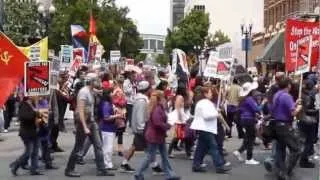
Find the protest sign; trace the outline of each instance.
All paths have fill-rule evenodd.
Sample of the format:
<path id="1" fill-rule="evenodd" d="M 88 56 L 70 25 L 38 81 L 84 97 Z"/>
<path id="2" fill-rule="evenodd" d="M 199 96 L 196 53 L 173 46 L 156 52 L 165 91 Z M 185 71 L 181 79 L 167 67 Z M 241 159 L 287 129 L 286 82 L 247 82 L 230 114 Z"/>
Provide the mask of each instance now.
<path id="1" fill-rule="evenodd" d="M 85 52 L 84 48 L 74 48 L 73 51 L 73 58 L 75 58 L 77 56 L 81 57 L 82 61 L 81 63 L 86 63 L 85 60 Z"/>
<path id="2" fill-rule="evenodd" d="M 40 61 L 36 62 L 26 62 L 25 65 L 25 75 L 24 84 L 25 88 L 24 92 L 25 96 L 38 96 L 49 95 L 50 93 L 50 63 L 48 62 L 43 62 Z"/>
<path id="3" fill-rule="evenodd" d="M 61 63 L 66 64 L 70 64 L 73 59 L 73 47 L 68 45 L 61 45 Z"/>
<path id="4" fill-rule="evenodd" d="M 204 70 L 204 76 L 207 77 L 216 78 L 217 70 L 217 66 L 218 52 L 212 51 L 211 51 L 207 62 L 206 67 Z"/>
<path id="5" fill-rule="evenodd" d="M 48 39 L 47 37 L 30 46 L 26 47 L 19 47 L 20 50 L 28 57 L 30 61 L 47 61 L 48 59 Z"/>
<path id="6" fill-rule="evenodd" d="M 297 58 L 298 41 L 306 37 L 312 36 L 312 46 L 310 60 L 310 66 L 316 66 L 320 57 L 320 22 L 310 22 L 290 19 L 286 21 L 285 40 L 285 63 L 286 71 L 288 72 L 292 72 L 296 70 Z"/>
<path id="7" fill-rule="evenodd" d="M 59 58 L 58 57 L 54 57 L 51 62 L 50 71 L 51 76 L 50 77 L 50 88 L 52 89 L 56 89 L 58 88 L 57 83 L 58 85 L 58 81 L 60 66 L 60 62 L 61 62 Z"/>
<path id="8" fill-rule="evenodd" d="M 229 59 L 233 57 L 232 44 L 233 43 L 225 43 L 217 47 L 218 55 L 220 59 Z"/>
<path id="9" fill-rule="evenodd" d="M 113 50 L 111 51 L 110 52 L 110 62 L 111 64 L 115 64 L 118 63 L 121 57 L 121 52 L 117 50 Z"/>
<path id="10" fill-rule="evenodd" d="M 295 63 L 296 61 L 296 69 L 295 74 L 298 75 L 308 72 L 309 72 L 310 68 L 311 60 L 312 41 L 312 36 L 307 36 L 297 41 L 297 45 L 296 58 Z"/>

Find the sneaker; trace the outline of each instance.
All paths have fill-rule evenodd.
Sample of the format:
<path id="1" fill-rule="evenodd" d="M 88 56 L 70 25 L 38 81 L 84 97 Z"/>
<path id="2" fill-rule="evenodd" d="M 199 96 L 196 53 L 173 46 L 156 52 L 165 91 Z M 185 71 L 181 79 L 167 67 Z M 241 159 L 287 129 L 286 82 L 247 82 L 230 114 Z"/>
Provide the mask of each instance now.
<path id="1" fill-rule="evenodd" d="M 172 154 L 170 154 L 169 157 L 170 158 L 172 159 L 176 157 Z"/>
<path id="2" fill-rule="evenodd" d="M 115 176 L 115 174 L 113 173 L 111 173 L 106 170 L 99 170 L 96 175 L 99 176 Z"/>
<path id="3" fill-rule="evenodd" d="M 81 176 L 80 173 L 79 173 L 75 171 L 65 171 L 65 176 L 70 177 L 80 177 Z"/>
<path id="4" fill-rule="evenodd" d="M 154 175 L 163 175 L 164 173 L 163 169 L 158 165 L 159 166 L 153 167 L 152 166 L 153 174 Z"/>
<path id="5" fill-rule="evenodd" d="M 4 133 L 8 133 L 8 129 L 4 129 L 3 133 L 4 131 Z"/>
<path id="6" fill-rule="evenodd" d="M 224 166 L 231 166 L 231 162 L 227 161 L 229 162 L 225 162 Z"/>
<path id="7" fill-rule="evenodd" d="M 122 164 L 120 167 L 120 171 L 126 173 L 133 173 L 136 171 L 132 168 L 131 168 L 129 164 Z"/>
<path id="8" fill-rule="evenodd" d="M 205 163 L 203 163 L 199 166 L 202 168 L 206 168 L 208 165 Z"/>
<path id="9" fill-rule="evenodd" d="M 221 174 L 225 174 L 232 169 L 230 168 L 232 167 L 225 166 L 221 166 L 223 167 L 216 168 L 216 173 Z"/>
<path id="10" fill-rule="evenodd" d="M 167 180 L 180 180 L 181 178 L 177 176 L 172 176 L 174 177 L 167 178 Z"/>
<path id="11" fill-rule="evenodd" d="M 193 172 L 198 173 L 203 173 L 207 171 L 206 168 L 202 167 L 193 167 L 192 170 Z"/>
<path id="12" fill-rule="evenodd" d="M 192 156 L 188 156 L 189 161 L 190 160 L 193 160 L 194 158 L 194 156 L 190 155 Z"/>
<path id="13" fill-rule="evenodd" d="M 242 162 L 243 160 L 244 162 L 244 160 L 241 155 L 239 151 L 235 151 L 233 152 L 234 156 L 236 156 L 238 160 Z"/>
<path id="14" fill-rule="evenodd" d="M 272 172 L 273 168 L 273 165 L 274 163 L 272 158 L 268 158 L 264 161 L 264 165 L 265 169 L 269 172 Z"/>
<path id="15" fill-rule="evenodd" d="M 245 163 L 245 164 L 250 165 L 258 165 L 261 163 L 253 159 L 250 160 L 246 160 Z"/>
<path id="16" fill-rule="evenodd" d="M 303 168 L 315 168 L 315 164 L 309 161 L 304 161 L 300 160 L 300 167 Z"/>

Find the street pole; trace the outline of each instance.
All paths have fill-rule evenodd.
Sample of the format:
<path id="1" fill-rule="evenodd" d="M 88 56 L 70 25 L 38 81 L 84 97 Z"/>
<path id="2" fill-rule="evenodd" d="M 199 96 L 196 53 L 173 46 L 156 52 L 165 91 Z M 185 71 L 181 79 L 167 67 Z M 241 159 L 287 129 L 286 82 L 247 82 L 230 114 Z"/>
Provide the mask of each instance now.
<path id="1" fill-rule="evenodd" d="M 248 56 L 250 45 L 250 41 L 252 28 L 252 24 L 249 24 L 248 27 L 243 24 L 242 23 L 241 28 L 242 36 L 243 34 L 245 38 L 244 40 L 243 47 L 244 45 L 245 55 L 245 66 L 247 70 L 248 67 Z"/>
<path id="2" fill-rule="evenodd" d="M 247 70 L 248 68 L 248 58 L 249 44 L 248 32 L 246 33 L 245 34 L 245 61 L 246 65 L 245 66 Z"/>

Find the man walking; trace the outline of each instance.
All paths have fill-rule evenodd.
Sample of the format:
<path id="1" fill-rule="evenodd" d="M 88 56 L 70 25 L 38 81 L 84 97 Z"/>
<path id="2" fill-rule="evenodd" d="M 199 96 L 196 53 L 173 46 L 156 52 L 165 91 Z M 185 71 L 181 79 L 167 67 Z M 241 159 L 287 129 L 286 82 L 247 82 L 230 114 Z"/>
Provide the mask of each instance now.
<path id="1" fill-rule="evenodd" d="M 99 128 L 94 118 L 94 100 L 93 89 L 100 87 L 101 83 L 97 77 L 97 75 L 93 73 L 89 73 L 87 76 L 88 81 L 88 85 L 82 88 L 79 92 L 77 99 L 77 105 L 75 119 L 76 117 L 75 123 L 76 129 L 75 140 L 75 144 L 70 156 L 67 166 L 65 170 L 65 175 L 71 177 L 80 177 L 80 174 L 74 171 L 76 163 L 79 157 L 78 156 L 79 151 L 82 149 L 86 136 L 88 136 L 94 147 L 95 158 L 97 169 L 97 176 L 114 176 L 114 174 L 108 172 L 105 165 L 104 160 L 101 139 L 99 135 Z"/>

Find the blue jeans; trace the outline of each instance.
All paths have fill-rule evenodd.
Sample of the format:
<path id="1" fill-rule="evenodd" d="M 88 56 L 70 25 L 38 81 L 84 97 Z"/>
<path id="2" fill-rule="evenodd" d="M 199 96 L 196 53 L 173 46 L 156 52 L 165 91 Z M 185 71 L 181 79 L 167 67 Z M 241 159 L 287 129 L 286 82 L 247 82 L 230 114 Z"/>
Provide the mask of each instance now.
<path id="1" fill-rule="evenodd" d="M 25 147 L 25 151 L 24 152 L 16 161 L 12 163 L 13 166 L 18 167 L 24 166 L 29 159 L 30 157 L 31 161 L 31 171 L 36 171 L 36 170 L 38 167 L 39 154 L 40 142 L 38 137 L 30 138 L 25 137 L 21 137 Z"/>
<path id="2" fill-rule="evenodd" d="M 147 147 L 145 159 L 143 160 L 142 164 L 136 173 L 136 177 L 138 177 L 138 179 L 143 179 L 143 172 L 149 167 L 150 163 L 154 162 L 156 155 L 158 149 L 162 160 L 162 167 L 166 175 L 166 178 L 170 178 L 174 176 L 176 176 L 175 175 L 171 166 L 169 162 L 168 157 L 166 145 L 165 143 L 162 144 L 148 144 L 148 147 Z"/>
<path id="3" fill-rule="evenodd" d="M 211 155 L 213 161 L 216 167 L 216 168 L 220 168 L 225 165 L 223 164 L 225 163 L 223 158 L 220 153 L 218 147 L 215 137 L 216 136 L 212 133 L 202 131 L 198 131 L 198 135 L 199 134 L 197 147 L 195 151 L 193 163 L 193 167 L 195 168 L 199 168 L 203 161 L 203 159 L 205 156 L 207 152 Z"/>

